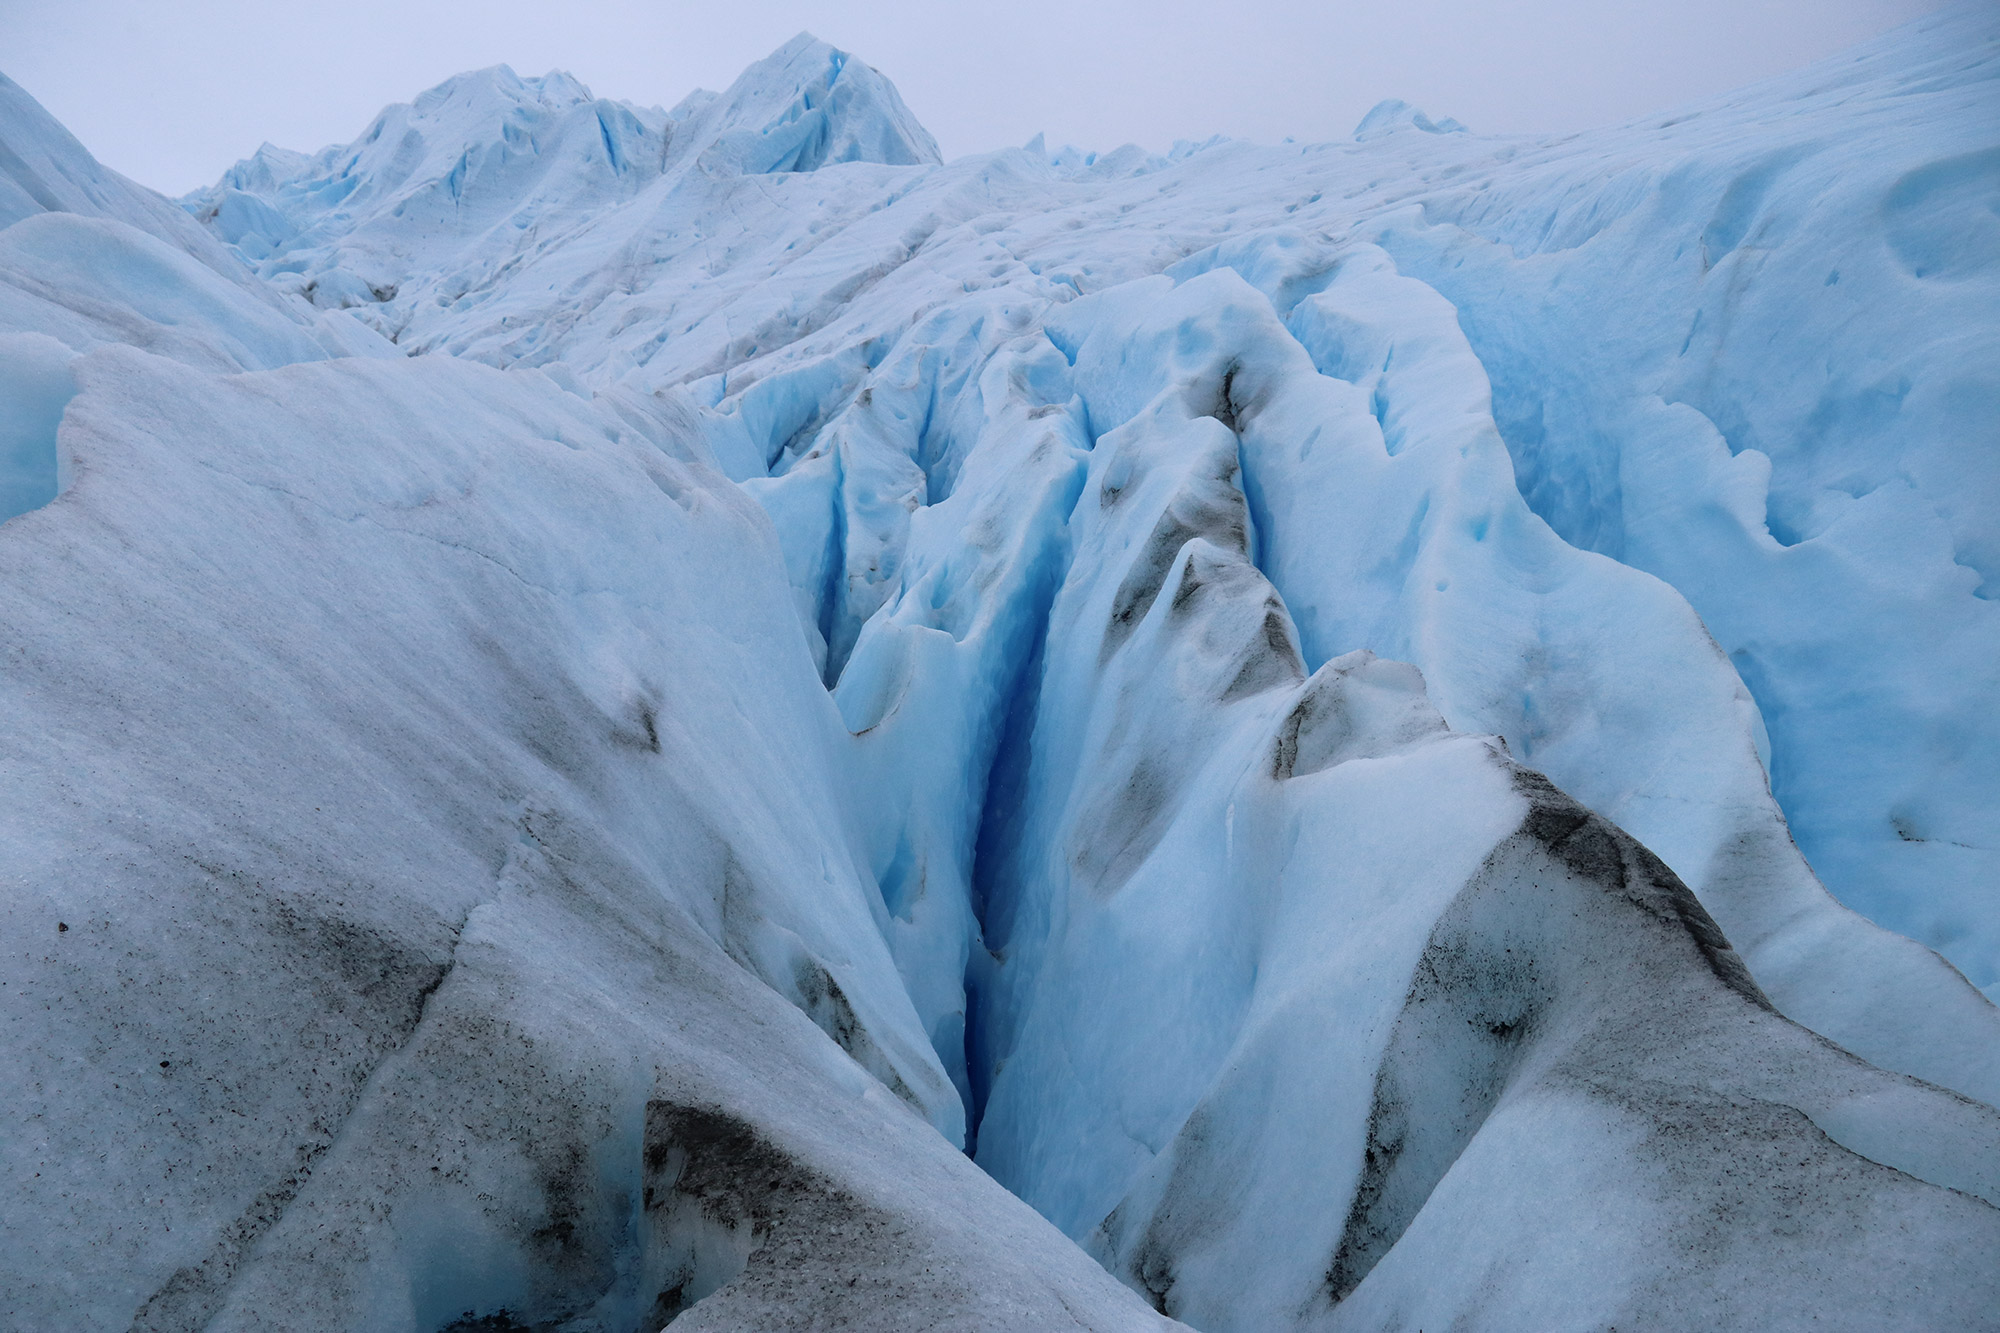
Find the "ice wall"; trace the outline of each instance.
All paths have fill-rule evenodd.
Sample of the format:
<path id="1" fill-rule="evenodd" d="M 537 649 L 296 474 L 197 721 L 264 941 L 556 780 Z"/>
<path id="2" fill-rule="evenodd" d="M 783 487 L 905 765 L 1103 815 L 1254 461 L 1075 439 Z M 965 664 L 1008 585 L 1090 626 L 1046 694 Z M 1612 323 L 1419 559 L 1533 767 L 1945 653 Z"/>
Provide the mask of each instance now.
<path id="1" fill-rule="evenodd" d="M 667 112 L 601 101 L 568 75 L 463 74 L 311 157 L 265 146 L 179 212 L 104 170 L 11 84 L 0 91 L 0 481 L 7 502 L 1 931 L 18 963 L 8 1035 L 0 1291 L 25 1325 L 255 1328 L 1058 1327 L 1339 1328 L 1673 1324 L 1977 1325 L 1999 1294 L 2000 1012 L 1927 944 L 1990 984 L 1990 707 L 1980 430 L 1994 279 L 1984 218 L 1997 49 L 1991 15 L 1966 7 L 1803 75 L 1670 117 L 1557 141 L 1492 137 L 1386 105 L 1347 144 L 1006 151 L 944 165 L 886 78 L 810 36 Z"/>
<path id="2" fill-rule="evenodd" d="M 1011 151 L 935 168 L 902 109 L 869 84 L 832 142 L 901 144 L 814 171 L 768 174 L 703 158 L 726 114 L 766 135 L 807 113 L 832 59 L 795 41 L 721 97 L 676 108 L 673 135 L 709 167 L 613 178 L 592 135 L 561 141 L 497 181 L 490 208 L 507 225 L 453 236 L 449 279 L 422 275 L 408 294 L 355 307 L 407 347 L 572 369 L 586 382 L 685 392 L 762 433 L 781 417 L 802 444 L 827 422 L 918 313 L 980 288 L 1038 307 L 1163 270 L 1235 238 L 1285 236 L 1293 289 L 1274 292 L 1280 315 L 1348 243 L 1373 240 L 1449 302 L 1495 392 L 1493 413 L 1528 505 L 1567 541 L 1662 577 L 1693 604 L 1758 703 L 1776 796 L 1814 871 L 1851 907 L 1940 951 L 1983 988 L 1996 983 L 1989 812 L 2000 807 L 2000 743 L 1981 730 L 1998 660 L 1980 570 L 1993 512 L 1982 443 L 1994 274 L 1986 157 L 1997 137 L 1990 17 L 1965 5 L 1813 70 L 1697 108 L 1561 140 L 1424 132 L 1414 112 L 1375 116 L 1358 142 L 1265 148 L 1222 141 L 1158 156 Z M 417 230 L 385 215 L 343 220 L 335 210 L 284 261 L 302 273 Z M 506 136 L 466 123 L 448 157 L 505 155 Z M 321 177 L 279 185 L 248 163 L 240 186 L 275 198 Z M 538 172 L 565 183 L 559 205 L 527 179 Z M 1712 872 L 1668 854 L 1697 889 Z M 363 138 L 328 162 L 380 152 Z"/>
<path id="3" fill-rule="evenodd" d="M 1977 9 L 1965 9 L 1721 105 L 1599 136 L 1590 153 L 1528 160 L 1484 191 L 1451 188 L 1378 225 L 1400 265 L 1450 298 L 1495 388 L 1495 413 L 1529 504 L 1568 540 L 1659 575 L 1687 595 L 1755 695 L 1772 741 L 1772 786 L 1803 852 L 1847 903 L 1883 924 L 1940 948 L 1991 994 L 2000 979 L 1993 886 L 2000 881 L 2000 738 L 1991 706 L 2000 642 L 1995 553 L 2000 550 L 2000 466 L 1991 445 L 2000 392 L 1992 311 L 2000 296 L 2000 100 L 1993 91 L 1991 26 Z"/>

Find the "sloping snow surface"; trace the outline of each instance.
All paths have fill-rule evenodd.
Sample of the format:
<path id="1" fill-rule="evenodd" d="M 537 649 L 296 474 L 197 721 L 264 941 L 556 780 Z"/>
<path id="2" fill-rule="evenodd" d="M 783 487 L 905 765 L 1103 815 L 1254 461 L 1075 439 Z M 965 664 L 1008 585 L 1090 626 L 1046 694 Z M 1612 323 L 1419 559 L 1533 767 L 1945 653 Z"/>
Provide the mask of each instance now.
<path id="1" fill-rule="evenodd" d="M 462 74 L 313 156 L 266 146 L 178 208 L 102 168 L 17 86 L 0 79 L 0 1101 L 0 1326 L 163 1330 L 1145 1329 L 1982 1328 L 2000 1301 L 2000 300 L 2000 18 L 1965 6 L 1807 71 L 1677 115 L 1562 139 L 1491 136 L 1387 102 L 1345 144 L 1004 151 L 948 164 L 881 74 L 810 36 L 667 112 L 596 99 L 570 75 Z"/>

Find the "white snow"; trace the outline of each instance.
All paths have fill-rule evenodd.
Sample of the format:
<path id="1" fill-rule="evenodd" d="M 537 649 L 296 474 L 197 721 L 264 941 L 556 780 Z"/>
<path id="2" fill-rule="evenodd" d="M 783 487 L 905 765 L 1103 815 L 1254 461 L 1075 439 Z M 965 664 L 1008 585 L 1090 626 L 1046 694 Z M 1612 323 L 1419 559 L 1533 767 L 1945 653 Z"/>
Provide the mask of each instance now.
<path id="1" fill-rule="evenodd" d="M 809 35 L 670 112 L 597 99 L 571 75 L 474 71 L 382 112 L 355 142 L 306 155 L 266 145 L 179 209 L 103 169 L 17 87 L 0 79 L 0 884 L 5 1062 L 0 1308 L 21 1327 L 543 1329 L 866 1327 L 1314 1328 L 1979 1325 L 2000 1297 L 2000 750 L 1995 569 L 2000 25 L 1966 5 L 1803 73 L 1676 114 L 1562 139 L 1482 135 L 1391 101 L 1340 144 L 1013 149 L 946 164 L 884 76 Z"/>

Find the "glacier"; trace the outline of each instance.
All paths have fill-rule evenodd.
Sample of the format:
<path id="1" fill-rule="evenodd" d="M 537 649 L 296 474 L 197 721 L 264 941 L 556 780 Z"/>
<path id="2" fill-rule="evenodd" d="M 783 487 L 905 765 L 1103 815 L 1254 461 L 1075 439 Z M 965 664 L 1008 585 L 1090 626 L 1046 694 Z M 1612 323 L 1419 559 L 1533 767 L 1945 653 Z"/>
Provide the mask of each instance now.
<path id="1" fill-rule="evenodd" d="M 2000 19 L 1966 3 L 1801 72 L 1679 111 L 1573 136 L 1492 135 L 1385 102 L 1344 143 L 1002 150 L 947 162 L 884 74 L 810 35 L 668 110 L 599 99 L 570 74 L 463 73 L 313 154 L 264 145 L 210 187 L 170 202 L 104 168 L 22 89 L 0 77 L 0 932 L 5 938 L 0 1324 L 10 1328 L 506 1330 L 752 1329 L 1990 1327 L 2000 1302 L 2000 471 Z"/>

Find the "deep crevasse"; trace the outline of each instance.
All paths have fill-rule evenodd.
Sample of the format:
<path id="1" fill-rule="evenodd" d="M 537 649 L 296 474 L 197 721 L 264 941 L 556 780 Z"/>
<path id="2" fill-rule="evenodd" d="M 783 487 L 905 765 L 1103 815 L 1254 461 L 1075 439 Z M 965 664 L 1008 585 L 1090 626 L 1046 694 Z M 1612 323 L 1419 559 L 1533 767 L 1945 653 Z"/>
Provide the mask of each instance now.
<path id="1" fill-rule="evenodd" d="M 2000 1114 L 1886 1068 L 1992 1100 L 2000 1093 L 2000 1019 L 1942 959 L 1836 905 L 1791 842 L 1766 766 L 1793 818 L 1868 827 L 1819 863 L 1839 888 L 1986 967 L 1993 917 L 1962 865 L 1879 892 L 1886 846 L 1981 851 L 1983 615 L 1980 508 L 1862 490 L 1797 432 L 1840 420 L 1833 454 L 1974 418 L 1983 382 L 1964 347 L 1886 397 L 1862 324 L 1828 324 L 1857 387 L 1812 391 L 1804 355 L 1750 381 L 1758 331 L 1826 301 L 1802 214 L 1830 179 L 1849 192 L 1840 281 L 1904 312 L 1908 358 L 1993 336 L 1976 208 L 1947 235 L 1912 205 L 1976 195 L 1991 22 L 1963 9 L 1837 63 L 1677 119 L 1560 142 L 1485 139 L 1391 108 L 1345 145 L 994 154 L 945 166 L 884 78 L 810 38 L 667 113 L 596 101 L 568 76 L 463 75 L 315 158 L 267 149 L 189 203 L 209 235 L 98 168 L 25 98 L 9 114 L 32 185 L 0 240 L 17 453 L 44 508 L 8 525 L 16 660 L 9 755 L 22 941 L 75 921 L 17 994 L 74 995 L 64 1018 L 20 1013 L 19 1176 L 5 1227 L 43 1274 L 16 1286 L 36 1316 L 175 1326 L 445 1327 L 463 1310 L 549 1327 L 771 1327 L 823 1318 L 1140 1327 L 1157 1321 L 944 1144 L 951 1138 L 1157 1309 L 1205 1328 L 1768 1322 L 1811 1308 L 1854 1324 L 1976 1321 L 1990 1305 Z M 1830 651 L 1894 623 L 1931 647 L 1813 723 Z M 1807 623 L 1782 611 L 1801 586 L 1850 590 L 1870 558 L 1923 592 Z M 1910 715 L 1965 722 L 1964 763 L 1912 749 Z M 321 1079 L 286 1091 L 292 1052 L 238 1032 L 310 1032 Z M 105 1234 L 122 1180 L 160 1191 L 158 1217 Z M 1828 783 L 1874 755 L 1905 785 Z M 124 1131 L 161 1107 L 183 1127 L 174 1143 Z M 1826 735 L 1852 715 L 1882 728 L 1836 754 Z M 159 1020 L 123 1024 L 117 994 L 137 992 Z"/>
<path id="2" fill-rule="evenodd" d="M 972 858 L 1007 701 L 1041 640 L 1051 566 L 1063 548 L 1090 431 L 1131 421 L 1151 393 L 1171 393 L 1230 423 L 1220 447 L 1257 502 L 1259 566 L 1274 579 L 1310 667 L 1361 647 L 1417 663 L 1446 718 L 1461 729 L 1504 736 L 1513 752 L 1640 836 L 1697 889 L 1787 1012 L 1885 1065 L 1993 1096 L 1990 1008 L 1936 961 L 1838 908 L 1812 880 L 1765 789 L 1760 719 L 1733 671 L 1682 601 L 1659 583 L 1567 547 L 1525 510 L 1488 408 L 1484 375 L 1443 302 L 1368 246 L 1339 255 L 1281 238 L 1191 260 L 1171 279 L 1135 284 L 1050 311 L 1050 336 L 1031 332 L 943 395 L 911 372 L 935 347 L 925 343 L 858 381 L 850 407 L 797 447 L 804 461 L 780 482 L 752 484 L 791 534 L 808 531 L 788 490 L 832 494 L 806 508 L 839 514 L 844 571 L 794 565 L 802 590 L 830 589 L 806 630 L 878 604 L 834 690 L 861 753 L 859 790 L 880 802 L 862 812 L 908 982 L 941 1054 L 964 1089 L 962 993 L 978 910 L 1012 916 L 1012 902 L 975 902 Z M 1145 573 L 1111 611 L 1119 626 L 1143 614 L 1183 541 L 1203 535 L 1204 501 L 1189 516 L 1174 508 L 1146 538 Z M 939 400 L 972 440 L 972 470 L 935 506 L 918 454 L 952 455 L 927 433 Z M 1071 698 L 1034 682 L 1057 789 L 1102 765 L 1071 753 Z M 1267 281 L 1289 283 L 1290 323 L 1223 258 Z M 1114 348 L 1072 370 L 1057 350 L 1081 346 L 1088 333 Z M 1251 508 L 1228 520 L 1247 559 Z M 982 328 L 992 302 L 979 300 L 956 319 Z M 924 332 L 955 326 L 934 315 Z"/>

